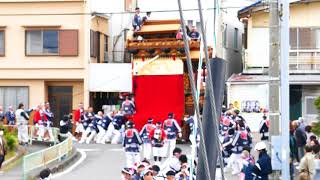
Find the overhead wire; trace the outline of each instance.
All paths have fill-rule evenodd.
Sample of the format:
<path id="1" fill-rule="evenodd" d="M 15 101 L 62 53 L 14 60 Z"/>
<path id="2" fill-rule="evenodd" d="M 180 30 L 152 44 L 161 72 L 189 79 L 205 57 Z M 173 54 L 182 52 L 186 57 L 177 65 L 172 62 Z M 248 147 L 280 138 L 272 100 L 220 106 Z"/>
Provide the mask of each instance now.
<path id="1" fill-rule="evenodd" d="M 209 56 L 207 42 L 206 34 L 203 21 L 204 23 L 203 17 L 201 0 L 198 0 L 198 5 L 200 20 L 200 30 L 202 38 L 203 45 L 205 54 L 206 64 L 208 75 L 207 84 L 209 84 L 205 87 L 208 88 L 209 92 L 208 94 L 210 98 L 210 102 L 213 118 L 216 130 L 216 135 L 215 133 L 217 144 L 217 150 L 220 166 L 222 179 L 224 180 L 225 179 L 223 169 L 224 166 L 223 161 L 222 155 L 220 149 L 221 145 L 220 147 L 219 132 L 219 126 L 218 128 L 219 123 L 217 111 L 217 106 L 215 102 L 215 96 L 214 94 L 212 74 L 211 70 L 212 70 L 210 61 L 209 60 Z M 214 14 L 215 20 L 214 25 L 216 30 L 217 23 L 216 22 L 216 16 L 219 14 L 215 12 L 215 16 Z M 219 7 L 219 1 L 215 0 L 215 5 Z M 214 34 L 218 33 L 215 30 Z"/>
<path id="2" fill-rule="evenodd" d="M 75 13 L 0 13 L 0 16 L 73 16 L 92 15 L 107 15 L 126 14 L 133 14 L 136 12 L 130 11 L 122 11 L 118 12 L 100 12 L 82 13 L 81 12 Z M 221 10 L 230 9 L 239 9 L 244 7 L 246 6 L 225 6 L 227 7 L 223 7 L 215 8 L 215 7 L 205 9 L 208 11 L 213 11 L 217 9 Z M 174 9 L 172 10 L 163 10 L 145 11 L 141 11 L 141 13 L 151 12 L 156 13 L 162 13 L 175 12 L 179 12 L 179 10 Z M 200 9 L 196 8 L 192 8 L 194 9 L 186 9 L 182 10 L 185 12 L 190 11 L 197 11 Z"/>
<path id="3" fill-rule="evenodd" d="M 197 95 L 194 78 L 193 75 L 193 69 L 190 54 L 189 44 L 187 36 L 186 27 L 183 15 L 181 0 L 178 0 L 179 12 L 180 18 L 181 28 L 183 32 L 183 37 L 184 45 L 186 56 L 186 60 L 188 72 L 192 93 L 193 101 L 195 108 L 195 112 L 196 112 L 195 116 L 199 126 L 200 138 L 200 146 L 201 146 L 200 150 L 201 152 L 204 156 L 204 162 L 205 172 L 207 179 L 207 180 L 211 180 L 211 178 L 209 174 L 209 170 L 210 171 L 207 157 L 206 146 L 204 142 L 204 135 L 202 129 L 202 122 L 200 118 L 200 110 L 199 105 L 197 102 Z"/>

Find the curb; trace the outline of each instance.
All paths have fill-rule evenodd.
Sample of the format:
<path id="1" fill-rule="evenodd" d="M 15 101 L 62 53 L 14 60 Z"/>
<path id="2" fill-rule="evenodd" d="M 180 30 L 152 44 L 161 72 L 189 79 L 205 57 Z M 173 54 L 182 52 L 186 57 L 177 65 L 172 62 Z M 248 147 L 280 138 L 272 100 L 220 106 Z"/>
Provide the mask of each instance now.
<path id="1" fill-rule="evenodd" d="M 19 152 L 14 156 L 7 160 L 3 162 L 2 167 L 2 169 L 6 168 L 7 166 L 15 162 L 22 157 L 27 153 L 26 149 L 20 146 L 17 148 L 17 152 Z"/>
<path id="2" fill-rule="evenodd" d="M 27 179 L 39 179 L 39 175 L 42 169 L 43 170 L 44 168 L 48 168 L 50 169 L 52 174 L 58 173 L 63 171 L 66 169 L 75 162 L 79 159 L 80 159 L 81 155 L 77 150 L 77 149 L 73 147 L 71 154 L 69 157 L 63 159 L 59 162 L 50 164 L 45 167 L 39 168 L 33 171 L 29 175 Z"/>

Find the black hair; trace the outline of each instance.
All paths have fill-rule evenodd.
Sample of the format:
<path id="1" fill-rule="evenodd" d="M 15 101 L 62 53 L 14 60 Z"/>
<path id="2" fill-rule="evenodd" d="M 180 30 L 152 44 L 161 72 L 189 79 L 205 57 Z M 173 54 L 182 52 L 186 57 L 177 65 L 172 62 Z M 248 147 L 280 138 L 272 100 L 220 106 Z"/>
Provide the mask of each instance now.
<path id="1" fill-rule="evenodd" d="M 312 147 L 307 145 L 306 147 L 305 145 L 305 151 L 308 152 L 312 152 L 313 148 Z"/>
<path id="2" fill-rule="evenodd" d="M 45 179 L 45 178 L 49 177 L 50 173 L 51 175 L 51 170 L 48 168 L 44 169 L 40 172 L 40 177 L 41 179 Z"/>
<path id="3" fill-rule="evenodd" d="M 146 12 L 147 15 L 150 15 L 151 13 L 151 11 Z"/>
<path id="4" fill-rule="evenodd" d="M 171 170 L 167 172 L 166 175 L 167 176 L 175 176 L 176 173 L 173 171 Z"/>
<path id="5" fill-rule="evenodd" d="M 153 165 L 152 168 L 153 171 L 160 172 L 160 167 L 156 165 Z"/>
<path id="6" fill-rule="evenodd" d="M 138 7 L 136 7 L 135 10 L 140 10 L 140 8 Z"/>
<path id="7" fill-rule="evenodd" d="M 187 163 L 188 161 L 188 159 L 186 155 L 184 154 L 183 154 L 179 157 L 179 161 L 182 163 Z"/>
<path id="8" fill-rule="evenodd" d="M 144 168 L 146 167 L 142 164 L 137 167 L 139 169 L 140 168 Z"/>
<path id="9" fill-rule="evenodd" d="M 173 150 L 173 154 L 177 153 L 181 153 L 183 151 L 178 147 L 177 147 Z"/>
<path id="10" fill-rule="evenodd" d="M 18 108 L 19 109 L 20 109 L 24 106 L 23 103 L 19 103 Z"/>
<path id="11" fill-rule="evenodd" d="M 263 118 L 265 121 L 267 118 L 267 116 L 264 115 Z"/>
<path id="12" fill-rule="evenodd" d="M 146 159 L 144 159 L 140 162 L 143 162 L 149 164 L 151 163 Z"/>
<path id="13" fill-rule="evenodd" d="M 316 140 L 318 138 L 314 135 L 312 135 L 309 137 L 310 141 Z"/>
<path id="14" fill-rule="evenodd" d="M 312 128 L 310 125 L 306 125 L 308 126 L 305 126 L 305 131 L 309 133 L 311 132 Z"/>

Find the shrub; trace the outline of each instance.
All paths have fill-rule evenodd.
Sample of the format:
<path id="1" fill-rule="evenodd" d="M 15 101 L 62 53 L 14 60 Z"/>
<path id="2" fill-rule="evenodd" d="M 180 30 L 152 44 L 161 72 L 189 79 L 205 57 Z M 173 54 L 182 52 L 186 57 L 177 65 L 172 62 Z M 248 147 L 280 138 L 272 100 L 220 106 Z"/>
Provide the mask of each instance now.
<path id="1" fill-rule="evenodd" d="M 18 145 L 17 130 L 15 129 L 11 129 L 13 128 L 9 129 L 8 127 L 1 127 L 4 128 L 4 138 L 7 144 L 6 146 L 9 152 L 10 151 L 14 151 Z"/>
<path id="2" fill-rule="evenodd" d="M 313 129 L 312 127 L 312 132 L 318 136 L 320 136 L 320 97 L 318 97 L 315 101 L 315 103 L 314 103 L 316 107 L 316 108 L 318 111 L 318 122 L 314 124 Z"/>

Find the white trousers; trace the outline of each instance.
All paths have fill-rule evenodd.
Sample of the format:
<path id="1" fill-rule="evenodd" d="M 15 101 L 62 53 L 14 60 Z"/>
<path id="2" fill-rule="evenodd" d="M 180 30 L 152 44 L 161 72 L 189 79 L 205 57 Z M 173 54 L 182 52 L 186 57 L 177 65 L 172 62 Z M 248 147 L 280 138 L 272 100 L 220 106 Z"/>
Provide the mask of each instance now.
<path id="1" fill-rule="evenodd" d="M 173 150 L 175 149 L 176 145 L 176 139 L 168 139 L 165 144 L 165 149 L 166 149 L 165 151 L 167 155 L 167 157 L 172 157 L 173 155 Z M 170 154 L 167 154 L 168 153 Z"/>
<path id="2" fill-rule="evenodd" d="M 50 141 L 54 141 L 54 138 L 52 128 L 50 126 L 48 127 L 49 126 L 45 127 L 45 131 L 49 131 L 48 132 L 49 135 Z"/>
<path id="3" fill-rule="evenodd" d="M 91 131 L 92 130 L 88 127 L 82 134 L 81 141 L 80 139 L 79 143 L 82 143 L 86 141 L 88 136 Z"/>
<path id="4" fill-rule="evenodd" d="M 42 141 L 44 136 L 45 130 L 45 129 L 44 125 L 40 125 L 39 123 L 38 128 L 38 132 L 37 133 L 39 142 L 40 141 Z"/>
<path id="5" fill-rule="evenodd" d="M 96 143 L 104 143 L 102 142 L 104 135 L 105 137 L 106 131 L 103 127 L 99 126 L 98 125 L 99 133 L 97 135 Z"/>
<path id="6" fill-rule="evenodd" d="M 29 139 L 28 134 L 28 126 L 26 125 L 18 125 L 18 141 L 23 143 L 27 143 Z"/>
<path id="7" fill-rule="evenodd" d="M 148 160 L 152 159 L 151 158 L 152 147 L 151 143 L 143 143 L 143 157 Z"/>
<path id="8" fill-rule="evenodd" d="M 88 138 L 87 137 L 86 142 L 88 145 L 91 141 L 96 135 L 97 134 L 95 130 L 91 130 L 93 131 L 89 131 L 91 132 Z"/>
<path id="9" fill-rule="evenodd" d="M 84 128 L 83 124 L 78 122 L 77 121 L 76 126 L 75 132 L 78 133 L 83 133 L 85 131 Z"/>
<path id="10" fill-rule="evenodd" d="M 164 147 L 152 147 L 152 150 L 153 156 L 161 157 L 165 157 L 167 152 L 166 150 L 168 150 Z"/>
<path id="11" fill-rule="evenodd" d="M 241 171 L 242 161 L 241 154 L 238 154 L 232 153 L 228 161 L 227 168 L 231 168 L 232 170 L 232 174 L 239 174 Z"/>
<path id="12" fill-rule="evenodd" d="M 112 123 L 110 123 L 110 126 L 109 124 L 108 129 L 104 136 L 102 140 L 102 143 L 106 142 L 110 142 L 111 140 L 111 144 L 116 144 L 120 143 L 121 138 L 121 134 L 120 131 L 115 129 Z"/>
<path id="13" fill-rule="evenodd" d="M 131 168 L 133 167 L 136 162 L 140 162 L 140 153 L 134 152 L 125 152 L 126 158 L 126 167 Z"/>

